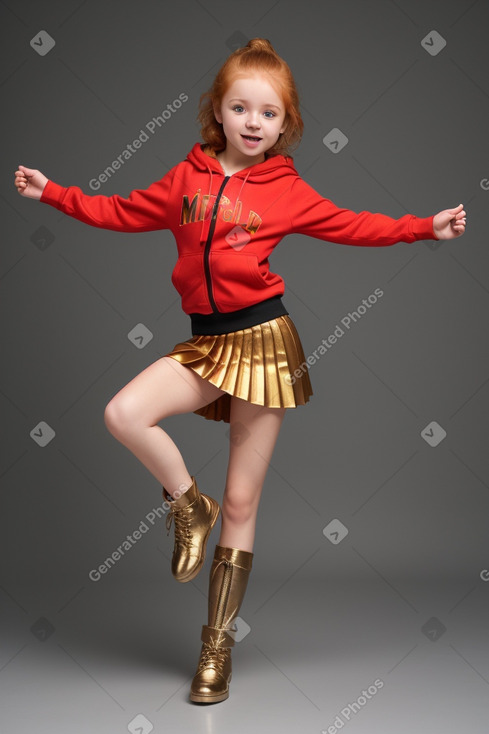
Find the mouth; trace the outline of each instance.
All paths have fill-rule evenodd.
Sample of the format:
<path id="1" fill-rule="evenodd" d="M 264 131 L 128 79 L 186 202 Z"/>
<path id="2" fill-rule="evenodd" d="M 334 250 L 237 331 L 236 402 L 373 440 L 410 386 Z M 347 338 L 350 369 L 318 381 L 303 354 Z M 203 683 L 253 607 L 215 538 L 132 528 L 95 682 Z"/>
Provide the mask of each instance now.
<path id="1" fill-rule="evenodd" d="M 243 138 L 251 142 L 258 142 L 262 140 L 260 137 L 251 135 L 242 135 Z"/>

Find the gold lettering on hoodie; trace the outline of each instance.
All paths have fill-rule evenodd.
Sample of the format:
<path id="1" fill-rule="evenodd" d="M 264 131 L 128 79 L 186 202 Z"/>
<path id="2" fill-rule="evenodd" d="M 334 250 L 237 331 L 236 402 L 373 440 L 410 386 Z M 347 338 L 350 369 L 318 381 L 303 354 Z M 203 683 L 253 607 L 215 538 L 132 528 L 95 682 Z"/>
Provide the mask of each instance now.
<path id="1" fill-rule="evenodd" d="M 262 221 L 261 217 L 257 213 L 250 209 L 248 221 L 244 228 L 250 231 L 250 233 L 255 233 L 260 225 Z"/>
<path id="2" fill-rule="evenodd" d="M 209 202 L 210 198 L 215 199 L 216 195 L 202 195 L 200 187 L 190 201 L 189 196 L 183 194 L 180 223 L 180 226 L 200 221 L 210 217 Z M 242 201 L 238 199 L 234 205 L 229 198 L 223 195 L 221 198 L 218 215 L 223 221 L 238 224 L 242 213 Z M 239 225 L 254 235 L 262 222 L 262 218 L 257 213 L 250 209 L 246 224 L 243 223 Z"/>
<path id="3" fill-rule="evenodd" d="M 183 197 L 180 225 L 183 225 L 192 222 L 196 221 L 196 211 L 200 196 L 201 196 L 201 190 L 200 188 L 194 196 L 191 204 L 189 204 L 189 199 L 185 194 Z"/>

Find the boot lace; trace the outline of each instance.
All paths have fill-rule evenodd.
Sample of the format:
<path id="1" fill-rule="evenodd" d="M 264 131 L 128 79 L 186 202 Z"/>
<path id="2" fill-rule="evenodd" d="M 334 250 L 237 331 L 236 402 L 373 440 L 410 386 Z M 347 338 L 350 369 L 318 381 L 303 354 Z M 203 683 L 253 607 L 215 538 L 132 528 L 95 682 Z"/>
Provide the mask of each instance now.
<path id="1" fill-rule="evenodd" d="M 172 509 L 166 520 L 166 527 L 168 531 L 167 535 L 169 535 L 172 521 L 174 518 L 175 528 L 175 541 L 177 545 L 187 548 L 190 548 L 192 538 L 190 517 L 185 512 L 185 510 L 176 510 Z"/>
<path id="2" fill-rule="evenodd" d="M 204 641 L 198 668 L 198 672 L 209 666 L 212 663 L 218 672 L 222 674 L 223 668 L 229 656 L 229 648 L 225 648 L 217 647 Z"/>

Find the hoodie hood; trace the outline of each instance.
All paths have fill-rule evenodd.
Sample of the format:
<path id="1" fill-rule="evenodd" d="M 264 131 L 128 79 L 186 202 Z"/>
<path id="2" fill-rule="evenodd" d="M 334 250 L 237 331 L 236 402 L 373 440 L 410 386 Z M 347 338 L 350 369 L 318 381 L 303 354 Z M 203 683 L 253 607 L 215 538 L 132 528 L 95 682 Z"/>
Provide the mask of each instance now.
<path id="1" fill-rule="evenodd" d="M 266 184 L 284 176 L 298 176 L 291 157 L 279 154 L 271 156 L 261 163 L 254 164 L 233 174 L 230 178 L 243 180 L 236 199 L 241 197 L 242 191 L 248 180 L 260 184 Z M 209 172 L 209 182 L 207 194 L 211 195 L 214 175 L 222 178 L 226 175 L 211 146 L 205 143 L 196 142 L 186 158 L 198 172 Z M 206 240 L 204 220 L 201 227 L 200 238 L 201 244 Z"/>
<path id="2" fill-rule="evenodd" d="M 279 154 L 268 157 L 263 163 L 254 164 L 235 173 L 232 177 L 243 179 L 251 178 L 265 182 L 275 179 L 281 175 L 281 168 L 284 175 L 298 175 L 293 163 L 293 158 Z M 212 148 L 208 145 L 204 143 L 195 143 L 191 151 L 187 154 L 186 159 L 192 163 L 196 170 L 203 171 L 207 170 L 211 173 L 225 175 L 223 169 Z"/>

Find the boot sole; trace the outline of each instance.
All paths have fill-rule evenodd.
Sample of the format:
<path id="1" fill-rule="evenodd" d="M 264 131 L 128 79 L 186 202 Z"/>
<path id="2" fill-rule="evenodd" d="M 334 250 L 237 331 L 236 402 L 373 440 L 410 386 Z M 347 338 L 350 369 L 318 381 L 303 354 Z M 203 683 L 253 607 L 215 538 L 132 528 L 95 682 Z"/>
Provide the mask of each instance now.
<path id="1" fill-rule="evenodd" d="M 213 697 L 194 694 L 190 694 L 190 700 L 197 703 L 216 703 L 225 700 L 229 697 L 229 692 L 225 692 L 227 693 L 222 694 Z"/>
<path id="2" fill-rule="evenodd" d="M 216 523 L 220 513 L 220 505 L 216 502 L 213 513 L 211 519 L 208 531 L 204 539 L 203 546 L 203 550 L 201 560 L 199 564 L 191 575 L 183 578 L 179 578 L 175 577 L 178 582 L 185 583 L 194 579 L 198 575 L 204 564 L 206 556 L 206 548 L 208 539 L 213 528 Z"/>

